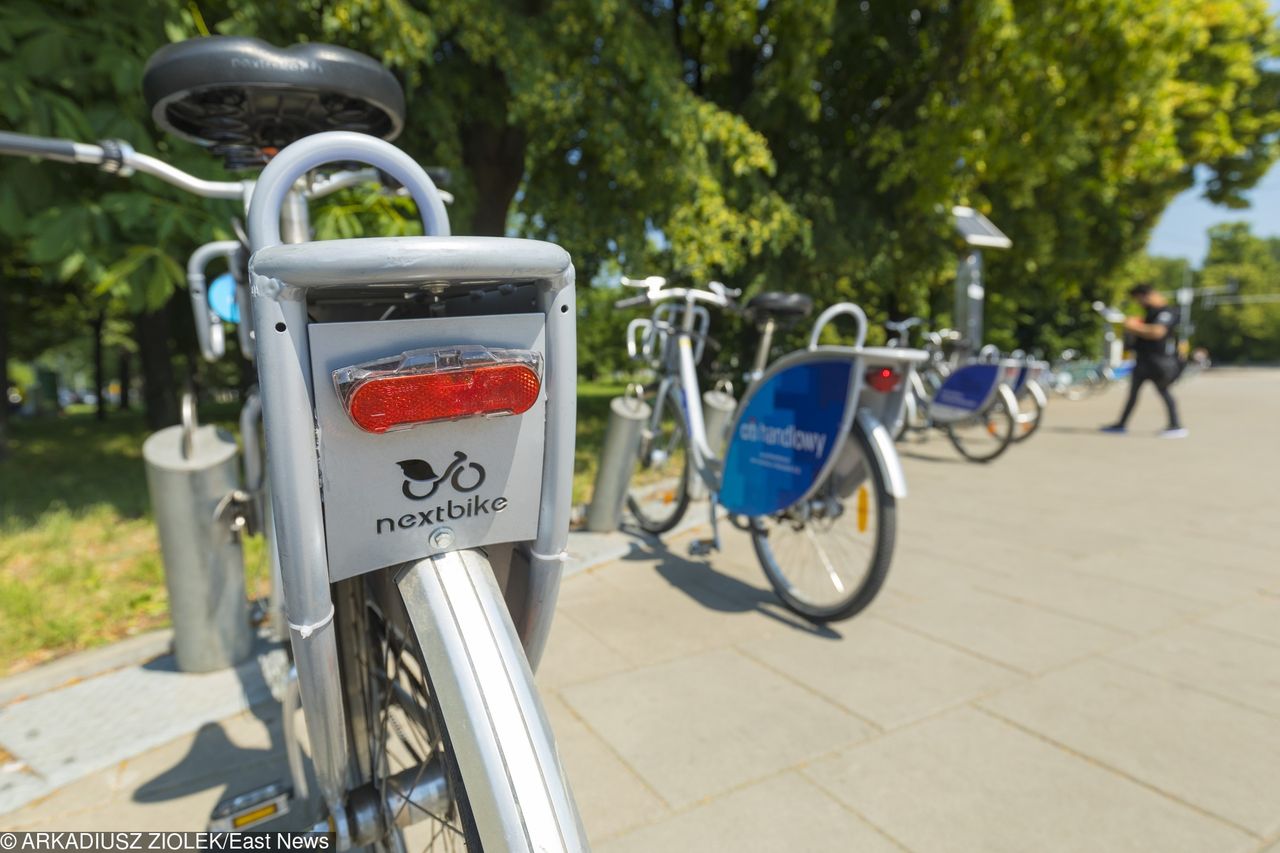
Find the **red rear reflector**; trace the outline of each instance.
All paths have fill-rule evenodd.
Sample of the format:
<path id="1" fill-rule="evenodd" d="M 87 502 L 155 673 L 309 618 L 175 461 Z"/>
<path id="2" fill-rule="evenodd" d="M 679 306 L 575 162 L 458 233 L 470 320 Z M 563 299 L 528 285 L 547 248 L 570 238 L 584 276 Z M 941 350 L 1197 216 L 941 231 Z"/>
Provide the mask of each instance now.
<path id="1" fill-rule="evenodd" d="M 533 351 L 491 349 L 475 345 L 414 350 L 395 357 L 333 371 L 334 385 L 352 422 L 363 431 L 379 433 L 420 424 L 482 416 L 522 414 L 535 405 L 541 390 L 541 356 Z"/>
<path id="2" fill-rule="evenodd" d="M 865 375 L 867 383 L 875 390 L 882 393 L 889 393 L 898 387 L 900 380 L 900 375 L 888 367 L 870 368 Z"/>

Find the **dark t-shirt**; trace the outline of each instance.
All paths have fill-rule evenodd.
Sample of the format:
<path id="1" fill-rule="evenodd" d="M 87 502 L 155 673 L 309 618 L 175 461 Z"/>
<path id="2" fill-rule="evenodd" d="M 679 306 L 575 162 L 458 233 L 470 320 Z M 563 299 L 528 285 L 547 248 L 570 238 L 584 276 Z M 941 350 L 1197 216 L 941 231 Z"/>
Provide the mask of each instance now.
<path id="1" fill-rule="evenodd" d="M 1168 331 L 1159 341 L 1138 337 L 1134 345 L 1135 355 L 1142 359 L 1153 359 L 1176 355 L 1176 342 L 1174 331 L 1180 320 L 1180 309 L 1171 303 L 1160 307 L 1150 307 L 1146 309 L 1144 323 L 1164 326 Z"/>

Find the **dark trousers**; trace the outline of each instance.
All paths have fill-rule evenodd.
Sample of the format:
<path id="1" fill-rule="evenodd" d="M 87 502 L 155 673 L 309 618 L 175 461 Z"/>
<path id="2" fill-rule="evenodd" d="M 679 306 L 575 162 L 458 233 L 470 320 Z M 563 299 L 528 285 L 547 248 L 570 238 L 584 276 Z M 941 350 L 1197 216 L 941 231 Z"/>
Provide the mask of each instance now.
<path id="1" fill-rule="evenodd" d="M 1166 370 L 1159 361 L 1145 359 L 1138 359 L 1132 374 L 1128 398 L 1118 425 L 1125 426 L 1135 406 L 1139 391 L 1144 382 L 1150 380 L 1155 386 L 1167 408 L 1169 429 L 1180 428 L 1180 424 L 1175 401 L 1168 390 L 1174 378 L 1175 370 Z"/>

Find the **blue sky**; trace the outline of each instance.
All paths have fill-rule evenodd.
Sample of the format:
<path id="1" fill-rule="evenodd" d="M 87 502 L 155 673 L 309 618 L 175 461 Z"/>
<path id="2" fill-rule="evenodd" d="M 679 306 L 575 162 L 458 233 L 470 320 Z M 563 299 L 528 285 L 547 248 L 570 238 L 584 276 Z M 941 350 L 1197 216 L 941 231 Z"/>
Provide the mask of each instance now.
<path id="1" fill-rule="evenodd" d="M 1179 195 L 1165 211 L 1153 232 L 1147 249 L 1150 253 L 1163 256 L 1189 258 L 1196 267 L 1200 265 L 1208 249 L 1207 228 L 1214 224 L 1231 221 L 1249 221 L 1255 234 L 1262 236 L 1280 236 L 1280 163 L 1277 163 L 1249 194 L 1251 205 L 1249 209 L 1233 210 L 1214 205 L 1200 197 L 1201 189 L 1193 188 Z M 1280 0 L 1271 0 L 1270 6 L 1273 14 L 1280 13 Z"/>

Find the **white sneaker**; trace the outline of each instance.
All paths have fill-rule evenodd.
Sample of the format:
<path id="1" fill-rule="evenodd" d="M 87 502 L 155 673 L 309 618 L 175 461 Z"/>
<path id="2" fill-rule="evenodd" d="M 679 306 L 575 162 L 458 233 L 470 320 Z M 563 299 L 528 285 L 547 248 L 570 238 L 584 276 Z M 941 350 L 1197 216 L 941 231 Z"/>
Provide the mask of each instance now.
<path id="1" fill-rule="evenodd" d="M 1181 439 L 1189 436 L 1189 430 L 1186 428 L 1172 428 L 1161 431 L 1158 435 L 1158 437 L 1168 439 Z"/>

